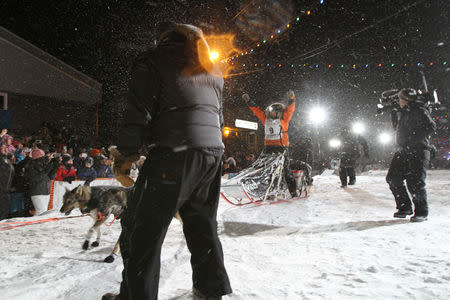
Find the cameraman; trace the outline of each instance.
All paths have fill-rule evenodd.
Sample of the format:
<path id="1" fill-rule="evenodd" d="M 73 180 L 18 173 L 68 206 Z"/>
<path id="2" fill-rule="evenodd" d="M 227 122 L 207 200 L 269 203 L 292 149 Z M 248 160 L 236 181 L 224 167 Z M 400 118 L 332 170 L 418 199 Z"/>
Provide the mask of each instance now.
<path id="1" fill-rule="evenodd" d="M 413 222 L 421 222 L 427 220 L 428 212 L 427 196 L 425 188 L 426 170 L 430 160 L 430 143 L 428 137 L 436 128 L 436 125 L 432 119 L 429 111 L 419 99 L 416 90 L 409 88 L 398 91 L 398 96 L 400 109 L 394 109 L 392 112 L 392 121 L 393 125 L 396 130 L 396 140 L 400 150 L 395 153 L 390 165 L 386 179 L 395 198 L 397 211 L 393 214 L 395 218 L 403 218 L 413 213 L 411 201 L 404 184 L 404 180 L 406 180 L 408 190 L 412 196 L 412 201 L 414 204 L 414 216 L 409 219 Z"/>

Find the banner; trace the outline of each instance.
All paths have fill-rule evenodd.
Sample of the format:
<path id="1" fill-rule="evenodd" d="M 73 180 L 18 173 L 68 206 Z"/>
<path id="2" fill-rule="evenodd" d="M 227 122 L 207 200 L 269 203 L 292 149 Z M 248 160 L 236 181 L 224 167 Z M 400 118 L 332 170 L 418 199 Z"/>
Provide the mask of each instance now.
<path id="1" fill-rule="evenodd" d="M 52 180 L 51 185 L 50 199 L 48 207 L 48 211 L 53 209 L 58 210 L 62 207 L 63 201 L 63 196 L 67 190 L 71 190 L 75 188 L 80 185 L 84 185 L 85 181 L 81 180 L 75 180 L 70 183 L 63 181 L 56 181 Z M 98 178 L 91 182 L 89 186 L 122 186 L 119 181 L 114 178 Z"/>
<path id="2" fill-rule="evenodd" d="M 12 127 L 12 112 L 13 111 L 0 109 L 0 129 L 4 128 L 9 129 Z"/>

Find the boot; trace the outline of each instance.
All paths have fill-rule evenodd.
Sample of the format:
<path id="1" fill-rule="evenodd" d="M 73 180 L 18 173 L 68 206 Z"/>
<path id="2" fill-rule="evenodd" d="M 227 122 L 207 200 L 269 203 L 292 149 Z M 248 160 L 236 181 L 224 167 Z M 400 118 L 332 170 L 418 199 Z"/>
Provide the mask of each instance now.
<path id="1" fill-rule="evenodd" d="M 120 294 L 107 293 L 102 296 L 101 300 L 120 300 Z"/>
<path id="2" fill-rule="evenodd" d="M 222 296 L 205 296 L 204 294 L 194 287 L 193 288 L 193 300 L 221 300 L 222 298 Z"/>
<path id="3" fill-rule="evenodd" d="M 356 180 L 350 180 L 348 184 L 349 185 L 355 185 Z"/>
<path id="4" fill-rule="evenodd" d="M 394 213 L 393 217 L 396 218 L 405 218 L 407 216 L 412 214 L 412 210 L 398 210 L 398 211 Z"/>
<path id="5" fill-rule="evenodd" d="M 410 220 L 412 222 L 422 222 L 427 220 L 427 216 L 419 216 L 415 215 L 411 217 Z"/>

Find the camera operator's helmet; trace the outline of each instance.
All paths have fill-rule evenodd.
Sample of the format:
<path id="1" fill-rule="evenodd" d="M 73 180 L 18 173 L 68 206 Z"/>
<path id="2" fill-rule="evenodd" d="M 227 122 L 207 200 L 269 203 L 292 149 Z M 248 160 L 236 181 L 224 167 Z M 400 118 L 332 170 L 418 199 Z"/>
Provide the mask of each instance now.
<path id="1" fill-rule="evenodd" d="M 266 118 L 272 118 L 270 115 L 271 112 L 276 112 L 276 119 L 282 119 L 284 110 L 285 110 L 285 105 L 281 103 L 273 103 L 266 108 L 265 111 Z"/>
<path id="2" fill-rule="evenodd" d="M 416 90 L 411 88 L 404 88 L 399 91 L 398 96 L 399 98 L 409 102 L 413 102 L 417 101 L 418 95 Z"/>

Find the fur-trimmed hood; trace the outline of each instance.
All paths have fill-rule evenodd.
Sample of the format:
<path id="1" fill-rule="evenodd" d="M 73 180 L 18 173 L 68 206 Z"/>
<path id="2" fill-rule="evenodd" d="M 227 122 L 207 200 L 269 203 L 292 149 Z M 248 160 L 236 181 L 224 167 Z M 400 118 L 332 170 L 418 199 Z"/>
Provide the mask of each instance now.
<path id="1" fill-rule="evenodd" d="M 201 71 L 197 68 L 200 66 L 209 73 L 214 69 L 214 65 L 210 59 L 210 49 L 208 44 L 201 29 L 193 25 L 176 23 L 165 23 L 160 30 L 162 32 L 157 43 L 157 48 L 163 51 L 170 51 L 173 55 L 173 59 L 185 65 L 184 71 L 190 75 Z"/>

